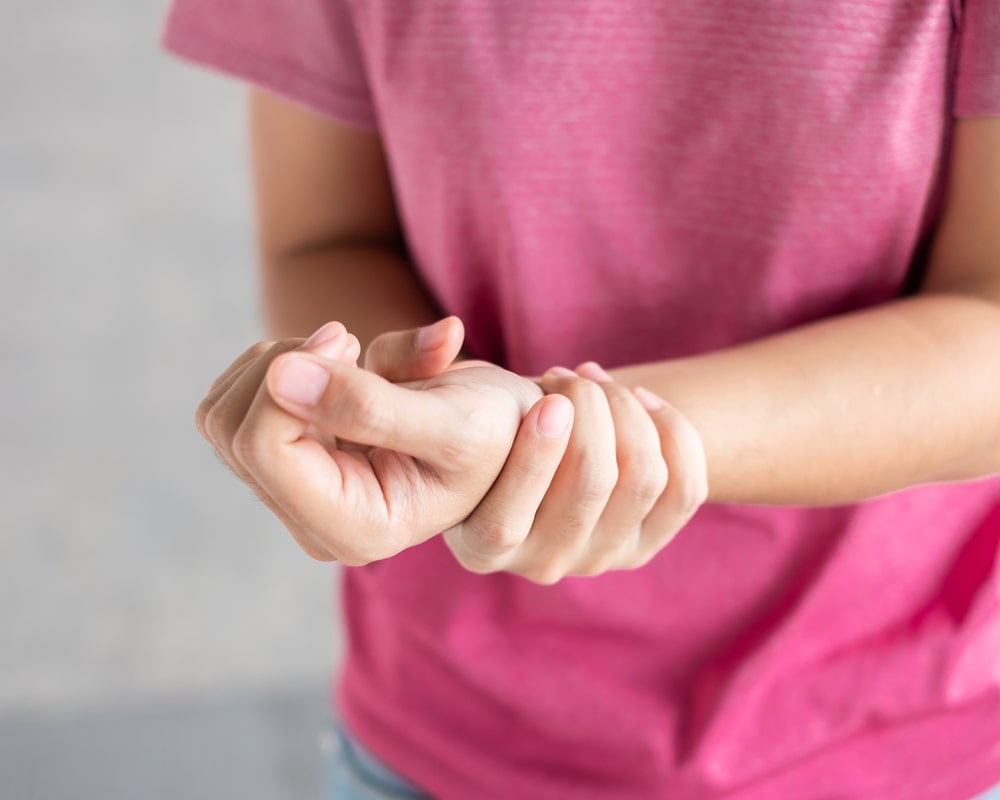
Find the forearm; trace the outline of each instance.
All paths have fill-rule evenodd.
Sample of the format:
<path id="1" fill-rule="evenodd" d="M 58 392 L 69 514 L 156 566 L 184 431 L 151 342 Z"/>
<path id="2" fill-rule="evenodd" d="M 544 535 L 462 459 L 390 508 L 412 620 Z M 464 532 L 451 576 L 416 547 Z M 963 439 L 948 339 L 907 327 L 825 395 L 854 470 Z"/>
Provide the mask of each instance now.
<path id="1" fill-rule="evenodd" d="M 984 300 L 958 295 L 927 295 L 897 301 L 866 312 L 837 318 L 736 348 L 678 361 L 633 366 L 615 371 L 615 377 L 630 386 L 644 386 L 668 399 L 688 417 L 702 436 L 708 460 L 710 499 L 716 502 L 820 505 L 856 501 L 922 483 L 973 478 L 1000 470 L 1000 306 Z"/>
<path id="2" fill-rule="evenodd" d="M 275 338 L 309 335 L 328 320 L 339 320 L 360 340 L 363 350 L 378 335 L 384 332 L 422 326 L 439 319 L 441 315 L 402 252 L 391 247 L 372 244 L 326 248 L 282 257 L 274 257 L 264 263 L 262 269 L 263 312 L 269 335 Z"/>

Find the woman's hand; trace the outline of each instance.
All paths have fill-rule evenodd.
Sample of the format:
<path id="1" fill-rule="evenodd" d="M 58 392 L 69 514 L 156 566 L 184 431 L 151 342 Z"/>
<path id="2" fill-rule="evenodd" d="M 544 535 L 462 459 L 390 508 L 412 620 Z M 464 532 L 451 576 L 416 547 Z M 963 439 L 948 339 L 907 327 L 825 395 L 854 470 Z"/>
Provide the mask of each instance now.
<path id="1" fill-rule="evenodd" d="M 515 436 L 532 441 L 532 461 L 553 472 L 565 449 L 572 421 L 572 405 L 562 396 L 545 397 L 536 383 L 484 362 L 468 362 L 407 386 L 397 385 L 354 365 L 361 352 L 357 342 L 339 323 L 329 323 L 307 341 L 293 340 L 254 346 L 233 363 L 213 385 L 197 412 L 198 428 L 220 456 L 283 522 L 302 548 L 312 557 L 358 565 L 390 556 L 466 520 L 486 494 L 503 467 Z"/>
<path id="2" fill-rule="evenodd" d="M 582 364 L 575 372 L 554 367 L 540 381 L 546 392 L 563 394 L 573 402 L 575 417 L 572 435 L 566 452 L 555 470 L 547 470 L 543 462 L 532 458 L 532 439 L 519 436 L 505 467 L 489 493 L 465 521 L 445 533 L 446 543 L 465 568 L 478 572 L 509 571 L 541 584 L 551 584 L 567 576 L 596 574 L 645 565 L 684 526 L 707 497 L 707 475 L 704 451 L 695 429 L 675 408 L 642 389 L 630 390 L 616 382 L 595 363 Z"/>
<path id="3" fill-rule="evenodd" d="M 554 367 L 539 382 L 547 394 L 560 394 L 572 400 L 575 415 L 573 432 L 562 460 L 554 465 L 531 426 L 521 428 L 504 468 L 489 491 L 469 517 L 444 533 L 445 541 L 463 566 L 477 572 L 509 571 L 547 585 L 569 575 L 596 575 L 609 570 L 635 568 L 648 562 L 686 523 L 707 497 L 707 475 L 704 451 L 696 430 L 676 409 L 643 389 L 628 390 L 595 364 L 587 363 L 572 371 Z M 366 363 L 390 380 L 401 381 L 423 377 L 448 368 L 461 343 L 453 324 L 446 321 L 425 329 L 386 334 L 373 341 Z"/>

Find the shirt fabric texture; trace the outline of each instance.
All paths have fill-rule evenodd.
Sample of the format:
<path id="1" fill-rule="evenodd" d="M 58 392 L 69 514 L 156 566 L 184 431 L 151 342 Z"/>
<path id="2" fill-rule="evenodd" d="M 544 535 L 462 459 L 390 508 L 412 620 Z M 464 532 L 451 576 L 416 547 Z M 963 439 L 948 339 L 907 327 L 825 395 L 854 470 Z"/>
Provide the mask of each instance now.
<path id="1" fill-rule="evenodd" d="M 443 310 L 463 318 L 471 351 L 525 375 L 593 359 L 608 367 L 708 352 L 893 299 L 918 279 L 941 203 L 953 116 L 1000 115 L 1000 0 L 702 0 L 551 0 L 539 4 L 498 0 L 175 0 L 163 39 L 171 51 L 277 92 L 339 122 L 381 131 L 414 266 Z M 753 800 L 963 800 L 1000 781 L 1000 480 L 918 488 L 853 506 L 820 509 L 708 505 L 647 567 L 543 587 L 514 576 L 467 574 L 437 538 L 378 564 L 344 571 L 349 650 L 339 685 L 340 711 L 361 742 L 400 773 L 438 798 Z"/>

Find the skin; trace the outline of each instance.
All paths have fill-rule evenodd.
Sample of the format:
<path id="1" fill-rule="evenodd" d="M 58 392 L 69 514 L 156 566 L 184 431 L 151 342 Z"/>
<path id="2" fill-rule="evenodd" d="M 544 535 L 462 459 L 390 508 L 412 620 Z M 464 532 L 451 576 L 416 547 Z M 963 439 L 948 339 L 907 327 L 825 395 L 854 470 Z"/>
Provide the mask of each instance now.
<path id="1" fill-rule="evenodd" d="M 451 317 L 428 329 L 441 316 L 407 262 L 379 136 L 337 125 L 262 92 L 252 93 L 250 112 L 266 320 L 278 342 L 247 351 L 220 377 L 198 411 L 199 428 L 220 455 L 278 515 L 310 556 L 364 564 L 441 532 L 462 565 L 479 572 L 506 570 L 539 582 L 642 565 L 660 550 L 704 501 L 820 505 L 857 501 L 922 483 L 977 478 L 1000 469 L 1000 118 L 969 119 L 956 122 L 948 195 L 924 285 L 916 296 L 696 358 L 630 366 L 607 373 L 594 364 L 551 370 L 536 381 L 482 362 L 454 363 L 462 345 L 461 323 Z M 331 319 L 337 334 L 320 343 L 299 339 Z M 302 394 L 310 364 L 319 381 L 307 398 Z M 573 416 L 565 432 L 539 421 Z"/>
<path id="2" fill-rule="evenodd" d="M 310 556 L 358 565 L 387 557 L 443 531 L 445 541 L 467 568 L 483 572 L 504 569 L 547 584 L 569 574 L 591 574 L 645 563 L 696 509 L 705 490 L 690 491 L 694 476 L 704 476 L 704 459 L 696 434 L 668 404 L 639 398 L 611 380 L 594 364 L 580 366 L 597 380 L 558 370 L 536 382 L 481 361 L 464 361 L 427 378 L 396 384 L 370 370 L 355 367 L 361 344 L 338 321 L 322 326 L 312 338 L 258 344 L 239 357 L 213 385 L 198 411 L 197 425 L 219 454 L 273 511 Z M 461 343 L 461 323 L 450 317 L 437 326 L 449 364 Z M 693 463 L 668 485 L 664 452 Z M 417 334 L 391 334 L 383 344 L 409 338 L 409 349 L 416 350 Z M 597 424 L 573 426 L 575 412 Z M 545 388 L 564 391 L 544 396 Z"/>

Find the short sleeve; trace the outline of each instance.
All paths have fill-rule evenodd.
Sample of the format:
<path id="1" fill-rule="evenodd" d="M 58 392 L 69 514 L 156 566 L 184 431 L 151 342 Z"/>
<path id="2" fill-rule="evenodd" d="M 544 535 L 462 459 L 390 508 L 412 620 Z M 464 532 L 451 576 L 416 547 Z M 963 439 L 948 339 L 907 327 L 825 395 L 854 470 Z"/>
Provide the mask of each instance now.
<path id="1" fill-rule="evenodd" d="M 374 128 L 377 121 L 351 13 L 344 0 L 173 0 L 163 30 L 162 43 L 168 51 L 183 58 L 220 71 L 283 96 L 322 114 L 356 127 Z"/>
<path id="2" fill-rule="evenodd" d="M 956 116 L 985 116 L 1000 115 L 1000 0 L 965 0 L 962 4 L 954 112 Z"/>

